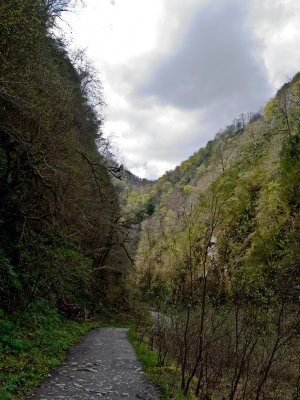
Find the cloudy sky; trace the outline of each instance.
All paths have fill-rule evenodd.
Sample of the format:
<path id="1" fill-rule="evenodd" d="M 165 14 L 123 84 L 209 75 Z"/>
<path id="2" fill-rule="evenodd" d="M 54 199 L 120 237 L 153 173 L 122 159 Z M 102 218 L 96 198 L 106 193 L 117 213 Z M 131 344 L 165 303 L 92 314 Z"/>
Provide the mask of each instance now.
<path id="1" fill-rule="evenodd" d="M 62 29 L 72 48 L 86 49 L 86 54 L 97 69 L 103 85 L 103 92 L 106 103 L 104 134 L 110 137 L 122 163 L 139 177 L 156 178 L 186 159 L 240 114 L 258 110 L 276 91 L 280 86 L 300 70 L 300 1 L 290 0 L 82 0 L 72 12 L 63 15 Z"/>

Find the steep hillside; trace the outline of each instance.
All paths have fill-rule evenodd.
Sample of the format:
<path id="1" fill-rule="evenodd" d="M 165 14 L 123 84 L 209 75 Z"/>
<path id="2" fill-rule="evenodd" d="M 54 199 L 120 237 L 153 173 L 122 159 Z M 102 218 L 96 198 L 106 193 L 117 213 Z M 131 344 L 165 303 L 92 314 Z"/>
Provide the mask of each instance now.
<path id="1" fill-rule="evenodd" d="M 1 225 L 0 238 L 1 276 L 0 301 L 4 312 L 22 314 L 32 302 L 42 298 L 70 314 L 93 309 L 105 298 L 108 283 L 107 266 L 127 257 L 121 248 L 122 234 L 118 226 L 120 214 L 116 193 L 110 178 L 110 169 L 102 150 L 106 147 L 100 132 L 101 116 L 93 105 L 102 101 L 93 70 L 84 61 L 81 54 L 70 59 L 62 42 L 51 35 L 50 30 L 59 14 L 59 8 L 68 4 L 59 2 L 34 1 L 29 4 L 25 1 L 16 1 L 13 5 L 1 4 L 0 10 L 3 27 L 1 31 L 1 65 L 0 69 L 1 85 L 0 105 L 1 109 L 0 126 L 1 131 L 0 142 L 0 221 Z"/>
<path id="2" fill-rule="evenodd" d="M 101 129 L 102 120 L 101 109 L 102 99 L 101 86 L 93 69 L 81 53 L 69 54 L 63 41 L 54 36 L 53 30 L 62 10 L 68 9 L 69 0 L 13 0 L 0 2 L 0 264 L 0 399 L 11 399 L 14 394 L 38 384 L 47 374 L 49 369 L 62 361 L 66 350 L 95 324 L 82 321 L 93 316 L 110 318 L 113 311 L 126 308 L 127 300 L 122 283 L 130 261 L 126 243 L 127 232 L 122 221 L 118 191 L 113 183 L 121 168 L 110 161 L 109 146 L 102 136 Z"/>
<path id="3" fill-rule="evenodd" d="M 252 399 L 272 398 L 291 399 L 297 386 L 297 367 L 294 354 L 289 349 L 299 328 L 299 321 L 300 203 L 300 75 L 298 74 L 266 105 L 263 115 L 255 114 L 240 118 L 173 171 L 167 173 L 151 186 L 132 194 L 127 205 L 142 227 L 137 251 L 135 276 L 132 283 L 139 288 L 139 298 L 166 312 L 176 325 L 176 332 L 165 332 L 158 337 L 158 348 L 181 367 L 181 388 L 188 393 L 196 377 L 195 393 L 201 398 Z M 286 369 L 284 378 L 279 369 L 284 365 Z M 299 354 L 299 342 L 295 348 Z"/>

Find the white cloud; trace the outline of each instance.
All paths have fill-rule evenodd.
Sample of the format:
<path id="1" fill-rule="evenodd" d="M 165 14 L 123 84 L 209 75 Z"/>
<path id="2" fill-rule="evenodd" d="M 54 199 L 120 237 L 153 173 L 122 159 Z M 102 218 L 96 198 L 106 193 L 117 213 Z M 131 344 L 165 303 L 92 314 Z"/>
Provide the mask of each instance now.
<path id="1" fill-rule="evenodd" d="M 194 111 L 181 111 L 174 107 L 166 105 L 162 105 L 149 101 L 147 107 L 137 110 L 133 107 L 131 108 L 127 107 L 112 111 L 108 116 L 108 121 L 106 125 L 107 132 L 113 132 L 114 140 L 125 159 L 125 165 L 133 171 L 140 171 L 142 166 L 143 177 L 154 178 L 165 171 L 175 167 L 178 163 L 188 157 L 195 149 L 195 137 L 200 131 L 200 122 L 199 113 Z M 129 119 L 131 124 L 119 124 L 122 119 Z M 205 145 L 205 141 L 199 144 Z"/>
<path id="2" fill-rule="evenodd" d="M 252 0 L 249 18 L 250 25 L 261 46 L 260 53 L 268 72 L 269 79 L 275 91 L 278 88 L 300 70 L 300 54 L 299 50 L 300 46 L 300 2 L 293 0 Z"/>
<path id="3" fill-rule="evenodd" d="M 270 95 L 268 81 L 273 91 L 297 71 L 300 65 L 299 47 L 300 43 L 300 3 L 292 0 L 189 0 L 85 0 L 85 6 L 80 6 L 75 12 L 64 15 L 66 22 L 63 27 L 67 37 L 73 37 L 72 47 L 86 48 L 87 54 L 99 71 L 106 103 L 104 133 L 108 136 L 113 136 L 113 142 L 119 149 L 120 156 L 134 173 L 153 179 L 177 165 L 213 137 L 216 132 L 241 112 L 252 111 Z M 185 69 L 185 76 L 190 89 L 182 93 L 182 85 L 175 79 L 181 76 L 181 68 Z M 180 95 L 174 97 L 166 86 L 169 78 Z M 201 49 L 204 59 L 197 54 L 197 47 L 204 35 L 207 39 L 207 44 L 202 40 Z M 152 80 L 152 92 L 139 90 Z M 197 56 L 194 71 L 189 63 Z M 191 27 L 197 19 L 202 21 L 200 26 Z M 235 49 L 234 57 L 228 50 L 231 45 Z M 156 71 L 162 71 L 165 67 L 165 72 L 158 78 Z M 222 44 L 218 38 L 218 34 L 224 35 Z M 222 17 L 218 19 L 213 16 L 214 12 Z"/>

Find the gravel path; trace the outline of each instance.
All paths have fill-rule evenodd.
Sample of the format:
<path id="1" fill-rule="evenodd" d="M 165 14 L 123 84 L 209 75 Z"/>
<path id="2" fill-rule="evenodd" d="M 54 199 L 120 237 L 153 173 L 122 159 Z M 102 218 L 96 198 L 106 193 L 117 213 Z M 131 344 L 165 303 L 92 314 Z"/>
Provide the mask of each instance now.
<path id="1" fill-rule="evenodd" d="M 140 364 L 137 360 L 134 350 L 127 338 L 127 329 L 121 328 L 104 328 L 91 331 L 77 347 L 73 349 L 62 366 L 57 369 L 48 382 L 43 385 L 36 393 L 33 397 L 34 400 L 71 400 L 69 399 L 86 400 L 104 399 L 111 400 L 121 399 L 148 400 L 159 400 L 159 394 L 143 375 Z"/>

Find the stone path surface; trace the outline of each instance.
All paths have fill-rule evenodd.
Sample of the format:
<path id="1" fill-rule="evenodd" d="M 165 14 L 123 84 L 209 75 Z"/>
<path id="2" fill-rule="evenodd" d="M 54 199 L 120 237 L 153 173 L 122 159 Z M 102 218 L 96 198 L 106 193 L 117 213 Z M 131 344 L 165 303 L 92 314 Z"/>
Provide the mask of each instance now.
<path id="1" fill-rule="evenodd" d="M 137 359 L 133 348 L 127 338 L 127 329 L 121 328 L 102 328 L 91 331 L 77 347 L 72 350 L 63 365 L 58 368 L 49 379 L 35 394 L 32 398 L 35 400 L 92 400 L 101 399 L 114 400 L 118 399 L 151 400 L 159 400 L 159 395 L 153 386 L 148 382 L 141 370 L 141 366 Z"/>

